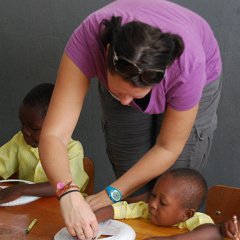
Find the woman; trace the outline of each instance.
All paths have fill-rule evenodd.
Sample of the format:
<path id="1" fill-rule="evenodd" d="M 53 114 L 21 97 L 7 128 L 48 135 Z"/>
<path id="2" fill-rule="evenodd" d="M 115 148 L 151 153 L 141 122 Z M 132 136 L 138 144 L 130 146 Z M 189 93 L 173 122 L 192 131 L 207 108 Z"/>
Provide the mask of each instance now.
<path id="1" fill-rule="evenodd" d="M 146 199 L 148 191 L 152 189 L 152 183 L 146 184 L 171 167 L 189 167 L 201 170 L 205 164 L 210 149 L 213 131 L 216 127 L 216 113 L 220 92 L 220 86 L 221 60 L 218 45 L 212 31 L 206 21 L 191 11 L 170 2 L 159 0 L 138 0 L 134 1 L 118 0 L 108 5 L 92 14 L 75 30 L 66 47 L 61 63 L 55 88 L 47 116 L 42 130 L 40 144 L 40 153 L 43 166 L 52 184 L 57 190 L 58 195 L 65 194 L 60 201 L 62 212 L 69 232 L 80 239 L 90 239 L 97 235 L 97 221 L 92 211 L 118 201 L 131 195 L 134 200 Z M 81 195 L 72 187 L 71 176 L 67 159 L 66 146 L 77 123 L 89 85 L 89 80 L 96 76 L 99 81 L 99 89 L 103 111 L 103 124 L 108 154 L 118 179 L 104 190 L 97 194 L 88 198 L 86 203 Z M 159 135 L 157 129 L 161 122 Z"/>

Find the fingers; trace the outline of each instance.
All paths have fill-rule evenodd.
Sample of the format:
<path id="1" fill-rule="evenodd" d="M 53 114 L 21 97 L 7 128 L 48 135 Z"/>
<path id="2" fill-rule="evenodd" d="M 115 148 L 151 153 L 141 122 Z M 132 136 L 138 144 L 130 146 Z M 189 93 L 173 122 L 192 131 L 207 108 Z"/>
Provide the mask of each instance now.
<path id="1" fill-rule="evenodd" d="M 96 238 L 98 234 L 99 230 L 99 226 L 97 221 L 94 221 L 91 225 L 92 231 L 93 229 L 93 234 L 94 238 Z"/>
<path id="2" fill-rule="evenodd" d="M 95 239 L 98 233 L 98 223 L 97 225 L 97 229 L 96 226 L 94 231 L 94 227 L 91 226 L 83 228 L 77 229 L 79 230 L 72 228 L 68 228 L 69 233 L 73 236 L 75 236 L 78 238 L 76 239 L 83 240 L 91 240 Z"/>
<path id="3" fill-rule="evenodd" d="M 81 240 L 91 240 L 95 237 L 97 236 L 98 230 L 98 225 L 97 220 L 95 215 L 92 211 L 90 207 L 82 196 L 82 195 L 74 193 L 70 193 L 63 197 L 60 202 L 61 208 L 65 223 L 69 232 L 72 236 L 76 237 Z"/>
<path id="4" fill-rule="evenodd" d="M 231 240 L 234 236 L 234 226 L 232 221 L 227 221 L 229 222 L 224 223 L 224 230 L 226 237 L 231 238 Z"/>
<path id="5" fill-rule="evenodd" d="M 68 224 L 67 228 L 69 232 L 72 236 L 76 236 L 79 240 L 90 240 L 95 239 L 98 233 L 98 223 L 94 214 L 90 217 L 89 221 L 80 223 L 79 221 L 78 224 L 71 225 L 69 226 Z"/>

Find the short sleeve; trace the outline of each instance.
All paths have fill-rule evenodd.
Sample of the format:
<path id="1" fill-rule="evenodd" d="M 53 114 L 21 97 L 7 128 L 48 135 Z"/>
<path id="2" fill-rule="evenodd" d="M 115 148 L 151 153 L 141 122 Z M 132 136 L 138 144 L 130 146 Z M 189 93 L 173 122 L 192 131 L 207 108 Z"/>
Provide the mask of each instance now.
<path id="1" fill-rule="evenodd" d="M 180 228 L 184 228 L 190 231 L 192 231 L 199 226 L 205 224 L 214 224 L 214 222 L 211 218 L 211 217 L 203 213 L 197 212 L 196 212 L 192 218 L 190 218 L 186 221 L 178 224 L 177 226 Z"/>
<path id="2" fill-rule="evenodd" d="M 89 79 L 97 75 L 97 70 L 99 63 L 101 66 L 100 59 L 100 48 L 101 50 L 100 43 L 100 27 L 98 22 L 94 17 L 94 15 L 90 15 L 89 17 L 85 19 L 73 33 L 67 43 L 65 48 L 65 52 L 67 55 L 77 66 Z"/>
<path id="3" fill-rule="evenodd" d="M 202 60 L 202 62 L 195 62 L 186 70 L 187 69 L 177 76 L 169 76 L 173 78 L 173 79 L 176 78 L 176 84 L 172 84 L 174 85 L 169 88 L 169 90 L 166 95 L 166 100 L 169 106 L 171 106 L 173 109 L 182 111 L 183 110 L 188 110 L 192 108 L 197 104 L 199 103 L 202 95 L 203 89 L 205 85 L 206 81 L 206 73 L 205 64 Z M 173 67 L 172 71 L 176 70 Z"/>
<path id="4" fill-rule="evenodd" d="M 126 219 L 143 218 L 147 218 L 148 216 L 148 205 L 144 202 L 140 202 L 128 204 L 126 201 L 121 201 L 123 202 L 119 202 L 112 205 L 114 210 L 114 219 Z"/>
<path id="5" fill-rule="evenodd" d="M 8 142 L 2 146 L 0 148 L 0 176 L 6 179 L 9 177 L 18 170 L 18 165 L 19 167 L 18 160 L 18 141 L 20 137 L 20 134 L 18 133 Z"/>

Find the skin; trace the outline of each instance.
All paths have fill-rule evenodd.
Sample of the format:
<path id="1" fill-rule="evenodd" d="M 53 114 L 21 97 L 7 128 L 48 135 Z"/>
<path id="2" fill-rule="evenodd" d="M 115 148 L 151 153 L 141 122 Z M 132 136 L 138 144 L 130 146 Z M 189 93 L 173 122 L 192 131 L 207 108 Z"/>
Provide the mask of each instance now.
<path id="1" fill-rule="evenodd" d="M 55 87 L 47 115 L 45 119 L 41 135 L 39 148 L 43 166 L 52 185 L 56 186 L 57 182 L 68 182 L 72 180 L 66 150 L 66 146 L 74 130 L 81 112 L 82 106 L 89 87 L 89 81 L 79 68 L 64 54 L 61 62 Z M 169 107 L 167 107 L 161 131 L 156 143 L 133 167 L 111 185 L 119 189 L 122 193 L 124 198 L 131 194 L 140 186 L 145 184 L 150 180 L 159 175 L 169 168 L 174 163 L 181 152 L 187 140 L 193 125 L 198 109 L 198 104 L 191 109 L 186 111 L 177 111 Z M 109 206 L 111 202 L 105 190 L 97 194 L 89 197 L 86 202 L 80 194 L 76 193 L 67 194 L 65 198 L 61 199 L 60 203 L 64 220 L 70 234 L 76 236 L 80 239 L 90 239 L 97 235 L 98 227 L 96 217 L 92 212 L 105 206 Z M 119 97 L 121 104 L 128 105 L 131 99 L 144 97 L 152 88 L 137 88 L 126 82 L 120 76 L 108 74 L 108 83 L 111 91 Z M 80 234 L 84 231 L 84 235 Z"/>
<path id="2" fill-rule="evenodd" d="M 41 130 L 44 118 L 42 117 L 42 113 L 41 109 L 35 108 L 28 106 L 22 105 L 19 110 L 19 119 L 21 123 L 21 129 L 22 133 L 27 144 L 35 148 L 38 147 Z"/>
<path id="3" fill-rule="evenodd" d="M 28 106 L 22 105 L 19 110 L 19 119 L 21 123 L 21 130 L 23 134 L 25 140 L 27 144 L 35 148 L 38 147 L 41 130 L 44 118 L 42 117 L 42 113 L 41 109 L 35 108 Z M 39 196 L 54 196 L 55 192 L 49 182 L 44 183 L 28 184 L 21 184 L 2 189 L 0 192 L 0 203 L 4 203 L 7 202 L 12 201 L 24 195 Z"/>
<path id="4" fill-rule="evenodd" d="M 170 227 L 180 222 L 185 221 L 193 216 L 196 210 L 183 207 L 183 200 L 181 199 L 182 193 L 181 193 L 184 187 L 183 183 L 174 178 L 170 175 L 166 174 L 161 177 L 157 182 L 153 190 L 152 194 L 148 203 L 149 215 L 149 221 L 155 225 L 166 227 Z M 211 224 L 203 224 L 196 228 L 192 231 L 177 235 L 171 236 L 167 236 L 163 237 L 159 236 L 147 238 L 146 240 L 190 240 L 194 239 L 199 240 L 218 240 L 223 239 L 218 226 Z M 114 211 L 112 206 L 108 206 L 101 209 L 98 209 L 95 213 L 99 222 L 101 222 L 114 217 Z"/>
<path id="5" fill-rule="evenodd" d="M 155 185 L 148 203 L 149 209 L 149 219 L 153 224 L 161 226 L 171 226 L 176 224 L 182 221 L 186 221 L 186 220 L 194 215 L 195 210 L 193 209 L 183 208 L 183 201 L 180 196 L 183 188 L 182 182 L 176 181 L 171 175 L 167 175 L 161 178 Z"/>
<path id="6" fill-rule="evenodd" d="M 225 223 L 221 225 L 221 231 L 225 237 L 236 240 L 239 240 L 240 238 L 240 234 L 239 232 L 237 236 L 235 236 L 236 232 L 236 228 L 234 223 L 233 220 L 234 219 L 229 219 L 229 220 L 225 222 Z M 240 222 L 238 221 L 238 229 L 240 229 Z M 240 218 L 240 216 L 238 216 L 238 220 Z"/>
<path id="7" fill-rule="evenodd" d="M 132 100 L 136 99 L 140 99 L 147 95 L 151 90 L 152 87 L 146 87 L 142 88 L 133 86 L 130 82 L 125 81 L 122 77 L 116 74 L 112 74 L 108 72 L 108 85 L 110 92 L 116 96 L 123 106 L 124 105 L 129 105 Z"/>

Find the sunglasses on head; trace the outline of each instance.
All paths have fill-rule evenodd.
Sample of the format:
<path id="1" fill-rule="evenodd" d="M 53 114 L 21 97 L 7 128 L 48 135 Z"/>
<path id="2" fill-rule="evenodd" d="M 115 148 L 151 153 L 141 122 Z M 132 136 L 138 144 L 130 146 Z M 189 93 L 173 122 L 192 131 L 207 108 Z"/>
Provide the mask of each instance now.
<path id="1" fill-rule="evenodd" d="M 113 47 L 113 62 L 114 70 L 124 77 L 129 78 L 135 77 L 138 76 L 142 82 L 146 84 L 146 85 L 150 85 L 158 83 L 163 79 L 165 74 L 165 70 L 157 69 L 151 69 L 143 70 L 140 68 L 134 63 L 128 59 L 123 56 L 117 56 L 115 49 Z"/>

